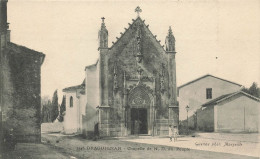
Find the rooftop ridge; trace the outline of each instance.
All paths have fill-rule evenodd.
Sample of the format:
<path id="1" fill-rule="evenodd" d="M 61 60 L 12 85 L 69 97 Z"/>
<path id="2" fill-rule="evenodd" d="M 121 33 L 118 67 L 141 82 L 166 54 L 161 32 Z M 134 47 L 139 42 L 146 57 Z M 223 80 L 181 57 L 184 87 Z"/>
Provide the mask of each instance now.
<path id="1" fill-rule="evenodd" d="M 121 32 L 120 31 L 121 36 L 119 37 L 120 38 L 116 37 L 116 41 L 114 43 L 112 40 L 112 46 L 108 49 L 112 49 L 115 45 L 116 43 L 117 45 L 117 43 L 125 34 L 130 28 L 139 17 L 141 19 L 139 15 L 136 19 L 132 19 L 132 23 L 128 23 L 128 28 L 123 28 L 125 29 L 123 33 Z"/>
<path id="2" fill-rule="evenodd" d="M 207 102 L 203 104 L 202 103 L 202 107 L 205 107 L 209 105 L 217 104 L 232 97 L 233 96 L 238 94 L 241 93 L 260 102 L 260 99 L 243 91 L 241 90 L 231 93 L 220 96 Z"/>
<path id="3" fill-rule="evenodd" d="M 193 80 L 181 85 L 181 86 L 178 87 L 178 89 L 179 89 L 185 86 L 197 81 L 206 77 L 210 76 L 218 79 L 221 80 L 234 84 L 239 86 L 242 87 L 242 85 L 228 80 L 218 77 L 215 76 L 210 74 L 205 74 L 207 75 L 204 75 Z"/>
<path id="4" fill-rule="evenodd" d="M 120 37 L 116 37 L 116 41 L 114 41 L 116 42 L 112 41 L 112 45 L 109 49 L 111 50 L 118 42 L 125 34 L 138 19 L 140 19 L 141 23 L 142 21 L 144 25 L 152 36 L 154 37 L 157 42 L 165 52 L 164 45 L 161 45 L 161 40 L 157 40 L 157 35 L 154 35 L 149 28 L 149 24 L 147 25 L 145 24 L 145 20 L 141 20 L 143 19 L 139 16 L 135 19 L 132 19 L 132 23 L 128 23 L 129 27 L 128 25 L 128 28 L 123 28 L 125 29 L 123 33 L 121 31 L 120 33 Z"/>
<path id="5" fill-rule="evenodd" d="M 21 49 L 28 51 L 29 52 L 39 53 L 37 54 L 45 55 L 43 53 L 29 48 L 25 46 L 17 44 L 12 42 L 8 42 L 8 46 L 10 46 L 6 48 L 10 48 L 14 46 L 14 47 L 18 47 L 14 49 Z M 15 51 L 17 50 L 13 50 Z"/>
<path id="6" fill-rule="evenodd" d="M 79 85 L 78 85 L 67 87 L 61 90 L 63 91 L 63 92 L 76 90 L 77 89 L 84 89 L 85 87 L 85 85 L 81 84 Z"/>

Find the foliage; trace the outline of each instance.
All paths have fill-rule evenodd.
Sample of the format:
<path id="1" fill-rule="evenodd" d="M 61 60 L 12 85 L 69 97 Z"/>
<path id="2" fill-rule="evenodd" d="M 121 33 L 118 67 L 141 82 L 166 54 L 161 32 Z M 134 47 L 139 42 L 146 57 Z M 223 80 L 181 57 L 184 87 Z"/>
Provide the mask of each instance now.
<path id="1" fill-rule="evenodd" d="M 64 94 L 60 108 L 60 114 L 63 114 L 66 110 L 66 98 Z"/>
<path id="2" fill-rule="evenodd" d="M 256 97 L 260 98 L 260 88 L 258 87 L 256 82 L 252 82 L 254 83 L 248 88 L 244 88 L 243 91 L 247 93 Z"/>
<path id="3" fill-rule="evenodd" d="M 64 117 L 66 109 L 66 97 L 64 94 L 61 105 L 60 106 L 60 110 L 59 117 L 58 118 L 59 122 L 63 122 L 64 121 Z"/>
<path id="4" fill-rule="evenodd" d="M 52 122 L 56 120 L 59 114 L 59 110 L 58 97 L 57 91 L 56 89 L 53 95 L 52 100 L 51 115 L 51 120 Z"/>
<path id="5" fill-rule="evenodd" d="M 51 100 L 48 100 L 47 102 L 43 104 L 41 114 L 41 119 L 42 123 L 51 122 L 51 114 L 50 116 L 51 112 L 51 106 L 52 108 Z"/>
<path id="6" fill-rule="evenodd" d="M 41 119 L 42 123 L 48 122 L 52 122 L 56 120 L 59 115 L 59 111 L 58 96 L 57 91 L 56 89 L 53 95 L 52 100 L 51 100 L 47 97 L 43 97 L 42 100 L 42 104 Z"/>

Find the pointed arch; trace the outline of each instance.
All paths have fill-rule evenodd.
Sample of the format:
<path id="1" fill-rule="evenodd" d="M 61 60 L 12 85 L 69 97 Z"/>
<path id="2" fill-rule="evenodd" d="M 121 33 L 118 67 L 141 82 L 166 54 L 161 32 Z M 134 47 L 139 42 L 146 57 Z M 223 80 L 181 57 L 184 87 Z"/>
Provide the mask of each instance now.
<path id="1" fill-rule="evenodd" d="M 151 95 L 147 89 L 146 87 L 142 86 L 138 86 L 134 88 L 129 92 L 128 101 L 128 105 L 132 108 L 147 108 L 151 105 L 152 99 L 151 100 Z"/>

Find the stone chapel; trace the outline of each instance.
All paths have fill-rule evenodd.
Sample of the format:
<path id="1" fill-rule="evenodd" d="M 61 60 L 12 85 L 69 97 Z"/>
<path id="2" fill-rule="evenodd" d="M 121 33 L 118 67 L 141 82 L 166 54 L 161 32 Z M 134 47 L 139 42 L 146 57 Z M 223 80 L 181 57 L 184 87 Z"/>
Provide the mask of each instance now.
<path id="1" fill-rule="evenodd" d="M 102 18 L 101 27 L 98 34 L 99 40 L 99 58 L 95 64 L 85 67 L 85 78 L 82 84 L 75 86 L 62 89 L 66 98 L 66 113 L 64 119 L 64 133 L 85 133 L 89 135 L 93 134 L 95 126 L 98 127 L 100 136 L 127 136 L 135 134 L 141 135 L 162 136 L 168 134 L 168 125 L 174 125 L 178 126 L 178 117 L 179 111 L 178 107 L 176 82 L 175 39 L 171 27 L 169 29 L 165 41 L 165 46 L 164 48 L 149 29 L 149 25 L 146 25 L 139 15 L 142 10 L 138 7 L 134 10 L 137 12 L 137 16 L 125 31 L 116 42 L 113 42 L 111 47 L 108 46 L 108 31 L 105 24 L 105 18 Z"/>

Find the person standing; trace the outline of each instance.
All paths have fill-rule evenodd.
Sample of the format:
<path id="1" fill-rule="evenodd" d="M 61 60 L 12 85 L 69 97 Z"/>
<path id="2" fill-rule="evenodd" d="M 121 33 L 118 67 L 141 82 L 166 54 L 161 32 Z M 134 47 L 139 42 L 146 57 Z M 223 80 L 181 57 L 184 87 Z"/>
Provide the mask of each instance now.
<path id="1" fill-rule="evenodd" d="M 134 127 L 135 125 L 135 135 L 138 136 L 139 134 L 139 132 L 140 124 L 138 120 L 135 120 Z"/>
<path id="2" fill-rule="evenodd" d="M 170 143 L 172 141 L 173 131 L 172 125 L 169 125 L 169 133 Z"/>
<path id="3" fill-rule="evenodd" d="M 177 136 L 179 135 L 177 126 L 174 126 L 173 131 L 174 142 L 177 141 Z"/>

